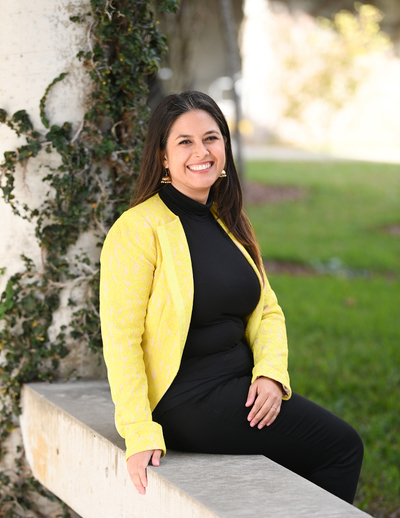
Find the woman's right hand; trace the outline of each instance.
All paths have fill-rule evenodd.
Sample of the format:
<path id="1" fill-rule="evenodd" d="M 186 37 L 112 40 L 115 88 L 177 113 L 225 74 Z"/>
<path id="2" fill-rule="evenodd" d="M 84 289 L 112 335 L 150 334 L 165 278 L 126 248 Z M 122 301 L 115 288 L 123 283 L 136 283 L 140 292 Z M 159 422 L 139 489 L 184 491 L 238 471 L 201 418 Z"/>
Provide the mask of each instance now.
<path id="1" fill-rule="evenodd" d="M 147 474 L 146 469 L 151 459 L 153 466 L 159 466 L 162 450 L 158 449 L 154 450 L 149 450 L 136 453 L 129 457 L 127 461 L 127 466 L 130 477 L 138 492 L 143 495 L 146 493 L 147 481 Z"/>

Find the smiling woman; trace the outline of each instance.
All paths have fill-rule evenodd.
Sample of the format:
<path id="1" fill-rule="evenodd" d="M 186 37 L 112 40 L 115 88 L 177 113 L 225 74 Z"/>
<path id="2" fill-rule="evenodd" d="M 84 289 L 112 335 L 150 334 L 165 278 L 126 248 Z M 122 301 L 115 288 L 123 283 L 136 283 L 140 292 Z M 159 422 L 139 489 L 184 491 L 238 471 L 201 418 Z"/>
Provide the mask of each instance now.
<path id="1" fill-rule="evenodd" d="M 217 123 L 212 116 L 202 110 L 195 110 L 184 114 L 173 124 L 167 144 L 163 161 L 164 167 L 169 170 L 172 185 L 181 192 L 193 199 L 202 203 L 206 203 L 211 187 L 221 175 L 225 165 L 225 142 Z"/>
<path id="2" fill-rule="evenodd" d="M 100 306 L 104 352 L 116 414 L 117 430 L 126 439 L 128 472 L 139 493 L 145 494 L 147 483 L 146 467 L 150 461 L 156 466 L 167 448 L 200 453 L 263 454 L 349 502 L 353 502 L 362 460 L 363 446 L 357 433 L 346 423 L 317 405 L 291 392 L 287 364 L 287 346 L 284 316 L 263 270 L 259 249 L 250 224 L 242 209 L 242 191 L 233 159 L 228 126 L 220 109 L 210 97 L 200 92 L 185 92 L 165 97 L 150 118 L 135 205 L 118 219 L 108 234 L 101 256 Z"/>

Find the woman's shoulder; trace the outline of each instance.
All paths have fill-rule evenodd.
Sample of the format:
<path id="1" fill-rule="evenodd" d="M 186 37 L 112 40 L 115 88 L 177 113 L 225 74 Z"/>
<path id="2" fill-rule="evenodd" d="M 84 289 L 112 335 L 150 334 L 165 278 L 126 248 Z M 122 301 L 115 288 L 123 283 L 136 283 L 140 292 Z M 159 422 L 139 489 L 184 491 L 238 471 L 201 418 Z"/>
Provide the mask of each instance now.
<path id="1" fill-rule="evenodd" d="M 141 229 L 154 229 L 159 226 L 167 223 L 176 217 L 166 206 L 157 193 L 143 202 L 125 211 L 115 222 L 112 227 L 112 229 L 122 228 Z"/>

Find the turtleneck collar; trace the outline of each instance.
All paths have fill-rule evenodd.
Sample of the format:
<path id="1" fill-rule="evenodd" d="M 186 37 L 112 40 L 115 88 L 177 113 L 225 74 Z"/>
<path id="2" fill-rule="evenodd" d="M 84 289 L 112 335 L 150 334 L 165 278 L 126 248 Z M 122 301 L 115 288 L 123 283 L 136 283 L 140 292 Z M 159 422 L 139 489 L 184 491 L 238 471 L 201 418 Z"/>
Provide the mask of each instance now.
<path id="1" fill-rule="evenodd" d="M 178 216 L 184 215 L 193 219 L 200 220 L 207 219 L 210 214 L 210 209 L 213 203 L 211 192 L 205 205 L 185 195 L 175 188 L 172 184 L 167 184 L 159 193 L 160 197 L 170 210 Z"/>

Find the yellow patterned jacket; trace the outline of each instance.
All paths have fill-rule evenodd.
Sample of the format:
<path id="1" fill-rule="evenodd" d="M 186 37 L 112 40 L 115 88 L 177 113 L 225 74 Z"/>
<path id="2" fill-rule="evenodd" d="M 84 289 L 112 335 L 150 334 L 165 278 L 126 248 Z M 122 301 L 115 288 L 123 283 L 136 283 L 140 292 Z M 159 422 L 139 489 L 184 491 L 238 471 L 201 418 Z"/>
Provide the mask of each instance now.
<path id="1" fill-rule="evenodd" d="M 182 225 L 178 217 L 170 211 L 157 194 L 146 201 L 124 213 L 116 222 L 108 233 L 101 255 L 100 314 L 104 353 L 112 396 L 115 406 L 115 420 L 117 429 L 126 442 L 126 458 L 137 452 L 159 448 L 166 452 L 161 426 L 152 420 L 152 411 L 172 382 L 178 371 L 190 323 L 193 299 L 193 278 L 189 250 Z M 287 344 L 284 316 L 266 279 L 260 299 L 254 311 L 248 318 L 245 335 L 254 355 L 253 381 L 259 376 L 266 376 L 281 382 L 285 389 L 284 399 L 289 399 L 291 394 L 287 369 Z M 246 250 L 229 234 L 254 269 L 262 285 L 260 274 Z"/>

